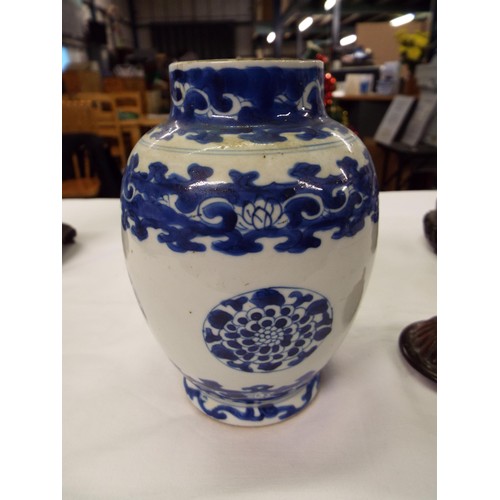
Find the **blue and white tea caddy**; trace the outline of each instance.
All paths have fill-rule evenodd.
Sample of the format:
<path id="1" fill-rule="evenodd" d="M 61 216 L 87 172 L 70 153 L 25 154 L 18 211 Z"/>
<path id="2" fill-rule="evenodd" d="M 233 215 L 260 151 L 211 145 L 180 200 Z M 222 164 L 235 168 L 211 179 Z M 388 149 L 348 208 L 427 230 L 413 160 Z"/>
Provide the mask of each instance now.
<path id="1" fill-rule="evenodd" d="M 171 111 L 168 121 L 145 134 L 133 149 L 123 178 L 121 195 L 123 248 L 130 280 L 149 327 L 167 355 L 184 376 L 184 388 L 191 402 L 207 415 L 224 423 L 245 426 L 260 426 L 284 421 L 306 407 L 317 394 L 321 371 L 348 332 L 369 279 L 377 243 L 378 219 L 378 191 L 374 167 L 367 149 L 354 133 L 328 117 L 323 106 L 323 62 L 299 60 L 241 60 L 179 62 L 170 65 Z"/>

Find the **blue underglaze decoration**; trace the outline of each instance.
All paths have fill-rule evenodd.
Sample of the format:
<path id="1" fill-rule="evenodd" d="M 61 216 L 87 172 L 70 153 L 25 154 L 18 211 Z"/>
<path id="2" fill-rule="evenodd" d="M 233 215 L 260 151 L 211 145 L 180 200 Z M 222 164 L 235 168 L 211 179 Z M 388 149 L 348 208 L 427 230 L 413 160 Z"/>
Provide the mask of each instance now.
<path id="1" fill-rule="evenodd" d="M 168 166 L 160 162 L 150 163 L 147 172 L 138 171 L 139 157 L 137 153 L 132 155 L 122 180 L 122 228 L 129 229 L 141 241 L 148 238 L 150 228 L 159 230 L 157 240 L 176 252 L 207 251 L 206 242 L 198 241 L 201 237 L 210 237 L 212 250 L 235 256 L 259 252 L 263 249 L 260 239 L 277 238 L 283 240 L 273 247 L 277 252 L 301 253 L 322 243 L 315 233 L 329 231 L 333 240 L 353 236 L 364 227 L 366 217 L 378 221 L 378 197 L 376 192 L 373 166 L 367 154 L 365 166 L 347 156 L 337 162 L 341 174 L 320 177 L 321 165 L 306 163 L 297 163 L 289 170 L 290 182 L 258 185 L 259 172 L 242 173 L 235 169 L 230 171 L 231 182 L 211 181 L 214 169 L 194 163 L 187 168 L 188 178 L 169 172 Z"/>
<path id="2" fill-rule="evenodd" d="M 284 287 L 273 287 L 260 289 L 242 294 L 221 302 L 208 313 L 203 326 L 203 336 L 209 350 L 219 361 L 232 368 L 247 372 L 266 372 L 284 370 L 297 365 L 312 354 L 322 342 L 332 331 L 333 311 L 329 301 L 323 296 L 310 290 Z"/>
<path id="3" fill-rule="evenodd" d="M 202 392 L 198 389 L 189 385 L 186 379 L 184 379 L 184 387 L 188 396 L 204 413 L 213 418 L 220 420 L 225 420 L 231 415 L 239 420 L 251 422 L 261 422 L 268 419 L 273 419 L 284 420 L 294 415 L 304 408 L 311 400 L 319 383 L 320 374 L 317 374 L 306 386 L 299 405 L 264 403 L 257 406 L 242 408 L 237 406 L 233 406 L 228 403 L 221 404 L 213 408 L 208 408 L 206 398 Z"/>
<path id="4" fill-rule="evenodd" d="M 169 141 L 176 135 L 183 136 L 200 144 L 219 143 L 224 141 L 223 134 L 233 134 L 244 140 L 258 144 L 268 144 L 288 141 L 287 137 L 282 134 L 293 134 L 294 137 L 306 142 L 315 139 L 324 139 L 331 138 L 333 132 L 345 137 L 350 133 L 347 128 L 335 121 L 328 118 L 321 119 L 311 119 L 305 123 L 290 123 L 276 124 L 272 127 L 266 126 L 233 126 L 219 127 L 212 129 L 207 125 L 202 125 L 195 123 L 188 126 L 184 124 L 170 121 L 160 125 L 149 133 L 149 138 L 155 140 L 162 140 Z"/>
<path id="5" fill-rule="evenodd" d="M 186 123 L 211 123 L 247 125 L 260 125 L 264 123 L 291 123 L 295 121 L 301 121 L 305 118 L 324 115 L 323 98 L 322 71 L 318 66 L 296 67 L 249 66 L 244 68 L 227 67 L 216 69 L 212 67 L 194 68 L 184 70 L 176 69 L 170 72 L 171 99 L 172 103 L 171 116 L 173 120 Z"/>
<path id="6" fill-rule="evenodd" d="M 259 404 L 268 400 L 275 399 L 282 399 L 295 392 L 301 387 L 309 383 L 316 374 L 314 371 L 309 371 L 290 384 L 286 385 L 275 386 L 267 384 L 260 384 L 244 387 L 238 390 L 234 390 L 223 387 L 220 383 L 209 379 L 197 379 L 184 375 L 188 381 L 209 395 L 219 399 L 228 400 L 235 402 L 250 404 Z"/>
<path id="7" fill-rule="evenodd" d="M 176 135 L 184 136 L 188 139 L 203 144 L 223 141 L 223 134 L 235 134 L 248 141 L 263 144 L 287 141 L 286 132 L 303 141 L 332 137 L 332 130 L 342 134 L 348 133 L 346 128 L 329 117 L 325 111 L 323 101 L 323 73 L 321 67 L 299 64 L 293 67 L 251 66 L 242 68 L 226 67 L 217 69 L 213 67 L 201 67 L 173 70 L 170 74 L 171 101 L 172 105 L 169 122 L 158 127 L 149 135 L 151 139 L 168 141 Z"/>

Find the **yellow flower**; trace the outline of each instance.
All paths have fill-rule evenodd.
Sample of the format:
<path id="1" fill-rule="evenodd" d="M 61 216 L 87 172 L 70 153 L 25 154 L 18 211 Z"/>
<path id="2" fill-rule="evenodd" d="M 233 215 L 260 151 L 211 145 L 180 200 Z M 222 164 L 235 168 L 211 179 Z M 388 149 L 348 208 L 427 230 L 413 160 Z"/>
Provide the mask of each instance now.
<path id="1" fill-rule="evenodd" d="M 425 32 L 408 33 L 405 29 L 400 29 L 394 34 L 399 44 L 399 51 L 403 63 L 415 64 L 420 62 L 424 54 L 424 50 L 427 46 L 429 42 L 429 34 Z"/>
<path id="2" fill-rule="evenodd" d="M 406 57 L 411 61 L 415 61 L 413 62 L 419 61 L 422 55 L 422 51 L 419 47 L 413 46 L 412 47 L 408 47 L 406 51 Z"/>
<path id="3" fill-rule="evenodd" d="M 428 33 L 425 33 L 419 32 L 414 34 L 414 38 L 413 39 L 416 46 L 422 49 L 426 47 L 427 46 L 429 42 Z"/>

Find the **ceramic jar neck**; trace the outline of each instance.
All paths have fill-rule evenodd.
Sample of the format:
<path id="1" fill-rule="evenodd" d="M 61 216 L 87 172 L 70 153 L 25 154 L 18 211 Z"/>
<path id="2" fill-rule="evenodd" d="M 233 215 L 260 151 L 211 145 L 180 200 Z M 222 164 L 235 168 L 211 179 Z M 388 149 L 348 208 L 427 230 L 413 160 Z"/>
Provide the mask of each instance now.
<path id="1" fill-rule="evenodd" d="M 246 126 L 269 124 L 294 124 L 325 116 L 323 100 L 323 63 L 319 61 L 285 60 L 223 60 L 219 61 L 193 61 L 170 64 L 171 119 L 181 122 L 211 125 Z"/>

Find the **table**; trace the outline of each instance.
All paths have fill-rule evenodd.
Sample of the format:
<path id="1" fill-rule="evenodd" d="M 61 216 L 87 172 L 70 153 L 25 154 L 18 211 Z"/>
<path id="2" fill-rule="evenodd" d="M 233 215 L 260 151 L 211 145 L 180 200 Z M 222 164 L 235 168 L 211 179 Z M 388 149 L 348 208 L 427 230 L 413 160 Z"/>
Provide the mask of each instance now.
<path id="1" fill-rule="evenodd" d="M 437 147 L 432 145 L 422 144 L 415 146 L 410 146 L 400 142 L 395 142 L 391 144 L 376 143 L 384 151 L 384 156 L 380 186 L 381 189 L 387 189 L 391 183 L 395 178 L 395 189 L 398 190 L 404 189 L 403 174 L 407 174 L 409 181 L 414 177 L 418 175 L 428 175 L 434 187 L 437 185 Z M 395 172 L 389 176 L 389 167 L 391 156 L 396 159 Z"/>
<path id="2" fill-rule="evenodd" d="M 143 319 L 127 276 L 120 238 L 120 208 L 118 199 L 63 200 L 62 220 L 77 230 L 76 243 L 63 247 L 63 496 L 64 500 L 181 499 L 223 500 L 228 499 L 423 500 L 436 498 L 436 385 L 411 368 L 398 350 L 398 334 L 410 323 L 436 315 L 436 258 L 423 233 L 423 215 L 436 207 L 436 191 L 381 192 L 379 243 L 372 276 L 352 329 L 324 371 L 318 396 L 308 409 L 286 422 L 257 429 L 232 427 L 210 420 L 191 405 L 184 393 L 180 374 L 163 354 Z"/>

